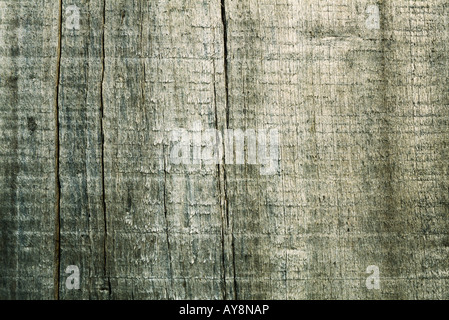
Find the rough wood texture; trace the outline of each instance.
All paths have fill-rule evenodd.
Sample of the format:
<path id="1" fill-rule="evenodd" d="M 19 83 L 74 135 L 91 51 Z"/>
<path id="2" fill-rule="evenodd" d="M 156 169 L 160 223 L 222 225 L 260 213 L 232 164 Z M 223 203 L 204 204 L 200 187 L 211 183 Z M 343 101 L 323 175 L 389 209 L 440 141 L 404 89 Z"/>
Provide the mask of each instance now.
<path id="1" fill-rule="evenodd" d="M 449 249 L 448 106 L 448 1 L 241 0 L 99 0 L 23 1 L 4 0 L 0 2 L 0 228 L 0 299 L 436 299 L 449 298 Z M 174 148 L 173 131 L 187 128 L 194 152 L 199 147 L 194 130 L 279 130 L 279 167 L 274 174 L 262 174 L 261 166 L 245 158 L 245 164 L 230 164 L 229 154 L 223 154 L 219 164 L 175 164 L 170 154 Z M 66 285 L 66 268 L 72 264 L 80 269 L 80 289 L 70 290 Z M 368 265 L 380 268 L 380 289 L 367 289 Z M 70 6 L 79 7 L 79 28 L 67 28 L 75 22 Z"/>

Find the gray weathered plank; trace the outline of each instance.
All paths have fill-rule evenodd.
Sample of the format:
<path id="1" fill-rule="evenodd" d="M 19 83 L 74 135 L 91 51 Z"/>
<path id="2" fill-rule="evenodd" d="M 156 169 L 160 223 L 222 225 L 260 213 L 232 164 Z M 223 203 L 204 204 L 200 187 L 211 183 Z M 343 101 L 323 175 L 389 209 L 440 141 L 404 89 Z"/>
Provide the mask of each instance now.
<path id="1" fill-rule="evenodd" d="M 230 0 L 198 1 L 193 0 L 65 1 L 0 1 L 0 132 L 4 143 L 1 149 L 0 246 L 0 298 L 123 299 L 423 299 L 448 298 L 448 204 L 448 104 L 447 1 L 394 1 Z M 274 173 L 265 175 L 260 163 L 234 164 L 233 154 L 223 153 L 220 164 L 177 164 L 173 151 L 180 144 L 172 139 L 173 132 L 182 132 L 193 152 L 208 145 L 194 139 L 208 130 L 279 130 L 279 158 Z M 72 264 L 80 269 L 80 290 L 68 290 L 66 268 Z M 371 264 L 380 269 L 380 289 L 369 290 L 365 284 Z M 67 23 L 73 13 L 65 10 L 75 4 L 80 10 L 80 29 L 67 29 Z"/>
<path id="2" fill-rule="evenodd" d="M 58 8 L 57 3 L 47 1 L 42 4 L 32 1 L 0 1 L 0 135 L 1 139 L 0 160 L 0 295 L 1 299 L 49 299 L 53 298 L 54 273 L 54 257 L 55 183 L 55 116 L 54 112 L 57 44 L 58 36 Z"/>

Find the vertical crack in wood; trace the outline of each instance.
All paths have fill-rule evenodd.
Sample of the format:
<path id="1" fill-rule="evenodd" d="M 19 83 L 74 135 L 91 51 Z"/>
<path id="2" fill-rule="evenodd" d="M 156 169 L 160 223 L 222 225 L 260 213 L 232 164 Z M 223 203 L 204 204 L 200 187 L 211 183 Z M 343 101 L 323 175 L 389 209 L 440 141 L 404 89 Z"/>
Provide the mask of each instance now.
<path id="1" fill-rule="evenodd" d="M 142 3 L 140 3 L 140 9 L 139 7 L 140 13 L 140 40 L 141 54 L 140 58 L 142 62 L 143 77 L 143 81 L 140 82 L 141 88 L 141 95 L 142 105 L 141 107 L 143 111 L 145 108 L 145 90 L 146 70 L 144 49 L 143 38 L 143 24 L 144 20 L 143 15 Z"/>
<path id="2" fill-rule="evenodd" d="M 221 0 L 221 15 L 223 30 L 223 36 L 224 62 L 224 75 L 225 79 L 226 107 L 226 127 L 228 130 L 229 126 L 229 95 L 228 82 L 229 84 L 228 77 L 228 56 L 227 35 L 227 24 L 226 15 L 225 0 Z"/>
<path id="3" fill-rule="evenodd" d="M 104 149 L 105 142 L 105 138 L 103 122 L 104 116 L 104 90 L 105 68 L 105 30 L 106 0 L 104 0 L 103 3 L 102 30 L 102 55 L 101 59 L 102 67 L 101 75 L 100 96 L 100 113 L 101 111 L 100 119 L 101 141 L 101 149 L 102 147 L 101 156 L 102 194 L 103 219 L 104 223 L 104 233 L 103 246 L 104 258 L 103 269 L 104 275 L 107 279 L 109 298 L 111 295 L 111 283 L 107 268 L 108 268 L 107 249 L 108 228 L 107 227 L 107 216 L 105 194 L 105 170 L 104 159 L 105 147 Z"/>
<path id="4" fill-rule="evenodd" d="M 173 273 L 172 261 L 171 250 L 169 234 L 169 227 L 167 211 L 167 205 L 166 200 L 167 196 L 166 192 L 167 178 L 166 161 L 165 156 L 165 147 L 163 151 L 164 157 L 164 161 L 163 166 L 164 174 L 163 195 L 163 205 L 165 224 L 166 233 L 166 237 L 169 265 L 169 274 L 170 280 L 171 290 L 172 294 L 174 292 Z M 167 294 L 167 299 L 169 299 L 168 295 Z"/>
<path id="5" fill-rule="evenodd" d="M 381 35 L 380 42 L 382 58 L 380 67 L 381 77 L 381 86 L 380 90 L 382 95 L 382 104 L 383 111 L 381 127 L 381 139 L 380 152 L 383 159 L 383 164 L 382 169 L 377 173 L 380 173 L 379 178 L 383 183 L 385 199 L 385 205 L 383 209 L 384 221 L 392 221 L 392 227 L 387 222 L 381 226 L 386 228 L 384 231 L 395 233 L 393 216 L 396 211 L 395 200 L 395 188 L 393 183 L 395 168 L 394 160 L 392 157 L 392 152 L 394 141 L 390 134 L 394 131 L 391 124 L 391 117 L 394 116 L 393 111 L 388 101 L 389 81 L 391 71 L 388 66 L 389 61 L 387 56 L 389 39 L 387 39 L 386 26 L 388 22 L 387 17 L 387 5 L 384 0 L 379 2 L 380 16 L 380 31 Z M 390 254 L 384 260 L 384 264 L 390 266 L 394 267 L 397 263 Z M 392 246 L 390 241 L 385 241 L 385 238 L 381 238 L 381 246 L 387 251 L 391 250 Z"/>
<path id="6" fill-rule="evenodd" d="M 231 231 L 231 241 L 232 259 L 233 275 L 234 293 L 234 300 L 238 300 L 237 283 L 236 273 L 235 256 L 235 246 L 234 241 L 235 243 L 235 238 L 233 232 L 233 228 Z"/>
<path id="7" fill-rule="evenodd" d="M 225 301 L 227 297 L 226 282 L 225 255 L 225 222 L 224 194 L 224 190 L 222 190 L 221 178 L 222 176 L 222 167 L 219 161 L 217 165 L 217 184 L 219 196 L 219 200 L 221 223 L 221 253 L 222 257 L 221 261 L 222 265 L 222 296 Z M 215 60 L 212 61 L 213 67 L 213 71 L 212 75 L 214 100 L 215 122 L 215 127 L 217 131 L 217 143 L 219 142 L 218 133 L 219 128 L 218 121 L 217 95 L 216 92 L 216 80 L 215 76 L 216 72 L 215 64 Z M 221 161 L 225 162 L 225 153 L 223 152 Z M 224 139 L 222 142 L 223 151 L 224 150 L 225 144 Z"/>
<path id="8" fill-rule="evenodd" d="M 56 69 L 55 92 L 54 110 L 55 124 L 55 197 L 55 230 L 54 235 L 55 241 L 54 264 L 54 299 L 59 301 L 60 272 L 60 259 L 61 255 L 60 244 L 61 232 L 60 227 L 61 223 L 60 218 L 60 188 L 59 165 L 60 152 L 59 143 L 59 91 L 61 67 L 61 56 L 62 34 L 62 0 L 59 0 L 59 16 L 58 37 Z"/>
<path id="9" fill-rule="evenodd" d="M 224 49 L 223 58 L 224 67 L 225 89 L 225 115 L 226 129 L 229 129 L 230 116 L 229 115 L 229 89 L 228 66 L 228 40 L 227 35 L 228 31 L 227 24 L 226 11 L 225 0 L 221 0 L 221 16 L 223 31 L 223 51 Z M 226 215 L 226 219 L 227 227 L 230 228 L 231 238 L 231 243 L 232 265 L 234 293 L 234 299 L 237 299 L 237 283 L 235 271 L 236 271 L 235 262 L 235 250 L 233 230 L 233 225 L 230 226 L 229 217 L 228 193 L 227 190 L 227 178 L 225 153 L 224 151 L 223 161 L 223 179 L 224 201 L 224 206 Z M 224 236 L 223 238 L 223 268 L 224 266 Z"/>

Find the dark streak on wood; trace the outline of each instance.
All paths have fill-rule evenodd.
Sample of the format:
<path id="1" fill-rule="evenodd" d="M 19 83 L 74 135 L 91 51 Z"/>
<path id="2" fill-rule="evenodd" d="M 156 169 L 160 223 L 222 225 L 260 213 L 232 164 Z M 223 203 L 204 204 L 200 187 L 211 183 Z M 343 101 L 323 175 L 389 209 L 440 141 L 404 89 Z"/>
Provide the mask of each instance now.
<path id="1" fill-rule="evenodd" d="M 61 235 L 60 224 L 61 226 L 60 207 L 60 189 L 59 166 L 60 151 L 59 138 L 59 91 L 60 85 L 61 63 L 61 54 L 62 32 L 62 10 L 63 1 L 59 0 L 59 26 L 57 55 L 56 68 L 55 95 L 54 113 L 55 115 L 55 255 L 54 284 L 54 299 L 59 300 L 60 281 L 61 273 L 60 256 L 61 258 L 61 246 L 60 241 Z"/>

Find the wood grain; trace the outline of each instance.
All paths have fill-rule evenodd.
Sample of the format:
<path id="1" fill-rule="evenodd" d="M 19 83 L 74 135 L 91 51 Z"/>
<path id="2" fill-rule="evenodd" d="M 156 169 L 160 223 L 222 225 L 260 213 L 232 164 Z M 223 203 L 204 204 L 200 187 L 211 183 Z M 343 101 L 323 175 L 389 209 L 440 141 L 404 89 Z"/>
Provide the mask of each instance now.
<path id="1" fill-rule="evenodd" d="M 448 7 L 446 1 L 241 0 L 116 0 L 0 1 L 0 222 L 0 299 L 448 299 L 448 154 Z M 174 163 L 172 150 L 178 142 L 172 134 L 183 129 L 192 151 L 206 148 L 194 138 L 208 130 L 279 130 L 279 164 L 275 174 L 262 174 L 260 163 L 252 164 L 247 154 L 244 164 L 236 164 L 224 153 L 217 164 Z M 80 269 L 80 289 L 66 288 L 67 267 L 73 265 Z M 380 268 L 380 289 L 367 289 L 368 265 Z M 80 28 L 67 28 L 71 4 L 79 8 Z"/>

